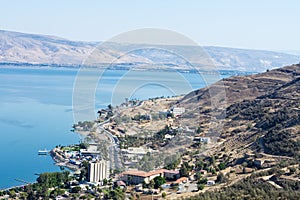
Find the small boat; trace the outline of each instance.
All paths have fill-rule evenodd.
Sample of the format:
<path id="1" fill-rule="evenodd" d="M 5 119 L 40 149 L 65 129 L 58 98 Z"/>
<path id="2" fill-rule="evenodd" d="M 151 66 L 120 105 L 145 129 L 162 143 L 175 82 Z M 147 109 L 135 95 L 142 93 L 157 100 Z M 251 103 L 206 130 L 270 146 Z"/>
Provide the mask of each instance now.
<path id="1" fill-rule="evenodd" d="M 47 155 L 48 154 L 48 150 L 44 149 L 46 150 L 40 150 L 38 151 L 38 155 Z"/>

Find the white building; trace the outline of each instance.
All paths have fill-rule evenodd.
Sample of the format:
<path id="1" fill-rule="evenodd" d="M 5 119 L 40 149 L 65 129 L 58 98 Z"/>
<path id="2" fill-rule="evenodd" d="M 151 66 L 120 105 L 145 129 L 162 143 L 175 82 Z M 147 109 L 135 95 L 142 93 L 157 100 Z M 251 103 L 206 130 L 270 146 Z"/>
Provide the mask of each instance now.
<path id="1" fill-rule="evenodd" d="M 215 181 L 213 180 L 208 180 L 207 182 L 208 183 L 206 184 L 210 186 L 215 185 Z"/>
<path id="2" fill-rule="evenodd" d="M 206 143 L 210 143 L 210 138 L 206 137 L 196 137 L 195 136 L 194 141 L 205 143 L 208 144 Z"/>
<path id="3" fill-rule="evenodd" d="M 150 154 L 155 152 L 157 152 L 151 149 L 147 149 L 142 147 L 128 147 L 128 149 L 123 149 L 121 150 L 124 157 L 132 160 L 141 159 L 148 153 L 150 153 Z"/>
<path id="4" fill-rule="evenodd" d="M 88 170 L 88 174 L 89 182 L 101 182 L 105 179 L 108 179 L 109 177 L 109 165 L 108 161 L 102 160 L 101 161 L 89 162 Z"/>
<path id="5" fill-rule="evenodd" d="M 167 134 L 163 137 L 166 139 L 171 139 L 175 136 L 173 135 Z"/>
<path id="6" fill-rule="evenodd" d="M 185 112 L 185 108 L 181 107 L 173 107 L 171 110 L 171 114 L 172 112 L 175 117 L 179 116 Z"/>

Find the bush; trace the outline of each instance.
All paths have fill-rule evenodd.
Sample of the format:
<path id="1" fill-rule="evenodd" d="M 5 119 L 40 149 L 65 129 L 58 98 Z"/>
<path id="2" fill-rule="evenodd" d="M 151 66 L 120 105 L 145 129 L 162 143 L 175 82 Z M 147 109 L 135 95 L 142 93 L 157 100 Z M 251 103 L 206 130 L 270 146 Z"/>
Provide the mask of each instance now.
<path id="1" fill-rule="evenodd" d="M 205 184 L 197 184 L 197 188 L 200 190 L 203 190 L 205 186 L 203 185 Z"/>
<path id="2" fill-rule="evenodd" d="M 71 189 L 71 193 L 79 193 L 81 191 L 81 187 L 80 186 L 76 186 Z"/>
<path id="3" fill-rule="evenodd" d="M 159 187 L 165 183 L 166 183 L 166 181 L 164 177 L 158 176 L 154 178 L 154 188 L 158 189 Z"/>
<path id="4" fill-rule="evenodd" d="M 285 131 L 271 130 L 273 131 L 269 131 L 264 137 L 263 140 L 266 151 L 271 154 L 286 156 L 299 156 L 300 146 L 300 140 L 294 141 L 292 137 L 293 137 L 292 134 Z"/>
<path id="5" fill-rule="evenodd" d="M 275 188 L 268 183 L 259 179 L 248 177 L 228 187 L 225 187 L 218 190 L 212 191 L 206 191 L 205 193 L 201 193 L 197 196 L 189 198 L 189 200 L 204 199 L 299 199 L 300 193 L 299 186 L 296 182 L 290 183 L 282 183 L 289 186 L 281 189 Z M 274 180 L 277 181 L 279 180 Z"/>
<path id="6" fill-rule="evenodd" d="M 198 182 L 198 184 L 206 184 L 207 183 L 207 179 L 205 177 L 204 179 L 200 179 Z"/>
<path id="7" fill-rule="evenodd" d="M 218 165 L 219 170 L 224 170 L 226 167 L 225 162 L 224 164 L 223 162 Z"/>
<path id="8" fill-rule="evenodd" d="M 217 182 L 219 183 L 223 183 L 227 182 L 227 179 L 223 173 L 219 173 L 217 177 Z"/>

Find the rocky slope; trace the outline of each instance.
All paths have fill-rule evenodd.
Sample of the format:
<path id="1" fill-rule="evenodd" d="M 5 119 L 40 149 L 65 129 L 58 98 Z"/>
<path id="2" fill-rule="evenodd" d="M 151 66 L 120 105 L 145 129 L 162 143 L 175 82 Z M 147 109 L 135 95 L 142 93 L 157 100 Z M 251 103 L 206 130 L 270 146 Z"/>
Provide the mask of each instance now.
<path id="1" fill-rule="evenodd" d="M 298 64 L 255 75 L 240 77 L 231 77 L 218 82 L 209 87 L 194 91 L 184 97 L 177 105 L 185 107 L 188 111 L 182 118 L 183 122 L 186 121 L 190 122 L 191 114 L 197 122 L 191 125 L 196 126 L 198 123 L 202 128 L 207 136 L 211 135 L 214 132 L 218 132 L 219 137 L 224 139 L 224 142 L 216 146 L 215 150 L 226 149 L 227 152 L 239 152 L 241 156 L 247 151 L 262 152 L 275 155 L 286 156 L 290 156 L 299 158 L 300 154 L 300 65 Z M 211 91 L 221 91 L 220 88 L 224 89 L 224 94 L 215 99 L 216 108 L 212 108 L 211 103 Z M 217 121 L 218 126 L 213 127 L 212 124 Z"/>

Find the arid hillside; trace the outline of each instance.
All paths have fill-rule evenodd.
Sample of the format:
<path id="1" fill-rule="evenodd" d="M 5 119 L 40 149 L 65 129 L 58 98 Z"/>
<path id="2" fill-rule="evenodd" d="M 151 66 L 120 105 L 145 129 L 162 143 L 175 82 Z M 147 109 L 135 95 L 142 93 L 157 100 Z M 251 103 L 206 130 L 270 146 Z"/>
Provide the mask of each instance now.
<path id="1" fill-rule="evenodd" d="M 122 63 L 121 67 L 126 67 L 130 63 L 146 65 L 148 70 L 149 63 L 154 68 L 154 63 L 158 64 L 156 70 L 160 68 L 162 64 L 169 66 L 171 63 L 172 69 L 177 69 L 190 70 L 185 61 L 177 55 L 163 50 L 170 48 L 163 45 L 155 45 L 149 50 L 148 46 L 135 44 L 123 45 L 114 45 L 108 48 L 99 47 L 98 51 L 95 48 L 102 42 L 89 42 L 73 41 L 53 36 L 31 34 L 8 31 L 0 30 L 0 64 L 23 65 L 33 65 L 70 66 L 77 67 L 81 64 L 89 66 L 99 66 L 104 67 L 103 64 L 115 60 L 114 62 L 119 64 Z M 241 49 L 220 47 L 204 46 L 203 49 L 215 64 L 216 68 L 220 70 L 263 71 L 291 64 L 299 61 L 300 56 L 277 52 L 261 50 Z M 203 58 L 199 58 L 198 47 L 188 46 L 180 46 L 172 46 L 174 52 L 179 52 L 183 55 L 189 55 L 189 57 L 199 59 L 199 63 L 206 63 L 207 55 Z M 119 59 L 125 52 L 132 51 L 129 49 L 136 49 L 136 50 Z M 94 55 L 90 58 L 92 51 Z"/>
<path id="2" fill-rule="evenodd" d="M 201 126 L 207 137 L 214 133 L 219 135 L 225 141 L 220 145 L 218 150 L 222 149 L 228 151 L 240 151 L 245 152 L 250 149 L 256 151 L 256 150 L 275 155 L 292 156 L 299 157 L 300 144 L 299 140 L 300 128 L 300 64 L 273 70 L 263 73 L 249 76 L 239 77 L 231 77 L 218 82 L 209 87 L 194 91 L 187 95 L 178 102 L 178 106 L 184 106 L 188 111 L 182 116 L 182 120 L 189 119 L 188 121 L 196 127 L 197 122 Z M 213 91 L 218 91 L 225 93 L 221 95 Z M 191 120 L 192 116 L 197 119 L 196 122 Z M 218 126 L 211 126 L 214 122 Z M 213 101 L 214 107 L 212 105 Z"/>
<path id="3" fill-rule="evenodd" d="M 163 152 L 183 152 L 188 148 L 192 151 L 200 150 L 192 148 L 194 136 L 211 137 L 212 143 L 206 147 L 206 151 L 202 151 L 202 154 L 207 156 L 219 154 L 235 155 L 228 158 L 228 163 L 234 164 L 239 159 L 244 157 L 245 153 L 263 153 L 267 156 L 272 155 L 294 157 L 298 157 L 300 148 L 299 136 L 300 126 L 300 95 L 300 89 L 299 85 L 300 73 L 300 65 L 293 65 L 282 68 L 269 71 L 259 74 L 247 76 L 241 76 L 226 78 L 208 87 L 197 90 L 190 93 L 183 97 L 179 97 L 171 99 L 154 99 L 146 101 L 137 106 L 121 108 L 119 114 L 109 126 L 111 131 L 115 132 L 119 135 L 130 135 L 135 137 L 150 138 L 141 140 L 136 138 L 130 143 L 148 146 L 152 148 L 159 149 Z M 178 117 L 171 117 L 167 115 L 161 117 L 162 113 L 166 113 L 173 107 L 185 108 L 185 112 Z M 164 139 L 169 133 L 173 138 L 169 140 Z M 162 129 L 167 125 L 171 129 Z M 149 119 L 143 121 L 148 115 Z"/>

